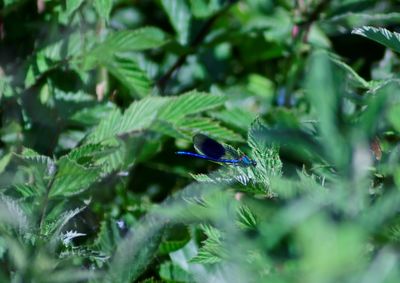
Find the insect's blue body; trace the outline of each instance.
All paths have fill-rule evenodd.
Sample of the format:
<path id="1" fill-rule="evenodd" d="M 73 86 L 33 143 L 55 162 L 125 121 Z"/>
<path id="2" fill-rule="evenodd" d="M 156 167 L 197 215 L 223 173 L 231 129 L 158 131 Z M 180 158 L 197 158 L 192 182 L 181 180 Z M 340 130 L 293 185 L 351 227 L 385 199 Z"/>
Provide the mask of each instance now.
<path id="1" fill-rule="evenodd" d="M 179 151 L 175 154 L 181 155 L 185 155 L 203 159 L 215 162 L 224 163 L 242 166 L 246 167 L 251 166 L 256 166 L 256 162 L 245 155 L 237 158 L 228 159 L 223 157 L 226 153 L 225 147 L 216 141 L 202 134 L 196 134 L 193 138 L 194 145 L 196 150 L 201 153 L 196 153 L 184 151 Z"/>

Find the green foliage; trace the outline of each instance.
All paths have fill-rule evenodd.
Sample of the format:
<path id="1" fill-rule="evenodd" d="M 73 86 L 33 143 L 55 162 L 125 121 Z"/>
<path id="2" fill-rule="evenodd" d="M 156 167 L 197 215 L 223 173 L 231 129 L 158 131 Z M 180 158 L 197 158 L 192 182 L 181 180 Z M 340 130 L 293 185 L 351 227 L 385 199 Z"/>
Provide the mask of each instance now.
<path id="1" fill-rule="evenodd" d="M 0 117 L 0 282 L 306 282 L 315 283 L 348 282 L 399 282 L 400 200 L 400 75 L 398 22 L 400 18 L 395 1 L 316 1 L 276 1 L 182 0 L 134 1 L 95 0 L 41 1 L 7 0 L 0 7 Z M 255 163 L 248 166 L 218 162 L 173 154 L 177 151 L 193 151 L 192 137 L 199 133 L 210 136 L 223 145 L 229 158 L 249 158 Z"/>
<path id="2" fill-rule="evenodd" d="M 399 42 L 400 40 L 400 36 L 399 34 L 395 32 L 391 32 L 388 30 L 384 28 L 377 28 L 369 26 L 363 26 L 365 27 L 358 28 L 353 30 L 352 33 L 360 35 L 384 45 L 385 46 L 394 50 L 395 51 L 400 52 L 400 46 Z"/>
<path id="3" fill-rule="evenodd" d="M 183 44 L 186 44 L 188 41 L 190 25 L 191 15 L 188 7 L 186 1 L 172 0 L 160 0 L 163 8 L 167 14 L 171 24 L 174 28 L 177 34 L 178 41 Z"/>
<path id="4" fill-rule="evenodd" d="M 202 225 L 202 229 L 207 238 L 202 244 L 203 244 L 199 250 L 196 256 L 191 259 L 191 262 L 195 263 L 210 264 L 221 262 L 225 253 L 222 247 L 222 236 L 220 232 L 216 229 L 210 226 Z"/>

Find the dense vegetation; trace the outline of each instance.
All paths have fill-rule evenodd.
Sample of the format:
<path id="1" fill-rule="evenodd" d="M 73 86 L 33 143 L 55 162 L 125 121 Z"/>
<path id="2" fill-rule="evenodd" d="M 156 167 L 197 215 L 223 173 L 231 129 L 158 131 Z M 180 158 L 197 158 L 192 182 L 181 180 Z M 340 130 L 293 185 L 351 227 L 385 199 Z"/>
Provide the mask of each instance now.
<path id="1" fill-rule="evenodd" d="M 0 282 L 315 282 L 400 282 L 400 89 L 399 70 L 400 34 L 396 33 L 400 22 L 399 1 L 345 0 L 150 0 L 3 0 L 0 9 L 0 262 Z M 257 162 L 257 166 L 233 166 L 174 154 L 180 150 L 193 151 L 192 137 L 200 132 L 226 145 L 232 155 L 246 155 Z"/>

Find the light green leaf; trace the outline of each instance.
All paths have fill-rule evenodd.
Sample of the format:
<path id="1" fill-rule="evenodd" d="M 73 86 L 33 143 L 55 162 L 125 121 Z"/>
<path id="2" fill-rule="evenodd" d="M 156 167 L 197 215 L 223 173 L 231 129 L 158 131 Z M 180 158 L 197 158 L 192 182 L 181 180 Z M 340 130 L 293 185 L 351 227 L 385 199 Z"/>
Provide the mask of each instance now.
<path id="1" fill-rule="evenodd" d="M 81 160 L 85 160 L 91 161 L 92 157 L 104 151 L 105 147 L 103 145 L 97 144 L 87 144 L 82 146 L 74 148 L 68 155 L 68 158 L 77 162 L 80 163 Z"/>
<path id="2" fill-rule="evenodd" d="M 331 59 L 334 63 L 345 71 L 348 75 L 351 82 L 355 84 L 355 86 L 360 87 L 367 89 L 371 88 L 370 87 L 370 83 L 368 82 L 359 75 L 348 65 L 342 61 L 339 60 L 334 58 L 331 58 Z"/>
<path id="3" fill-rule="evenodd" d="M 105 277 L 104 282 L 134 282 L 145 270 L 155 255 L 158 250 L 158 247 L 161 241 L 163 232 L 163 224 L 147 218 L 147 222 L 141 222 L 141 225 L 136 226 L 134 230 L 126 237 L 121 241 L 118 244 L 117 250 L 110 264 L 109 271 Z"/>
<path id="4" fill-rule="evenodd" d="M 112 0 L 94 0 L 93 4 L 97 11 L 100 17 L 106 21 L 107 22 L 109 21 L 109 17 L 112 9 Z"/>
<path id="5" fill-rule="evenodd" d="M 202 229 L 207 238 L 203 243 L 199 250 L 197 255 L 190 260 L 190 262 L 195 263 L 209 264 L 213 264 L 221 262 L 224 257 L 226 256 L 227 252 L 224 248 L 222 244 L 222 233 L 217 229 L 210 225 L 201 225 L 201 229 Z"/>
<path id="6" fill-rule="evenodd" d="M 120 140 L 114 139 L 110 139 L 112 140 L 108 140 L 104 143 L 110 146 L 116 147 L 114 151 L 109 155 L 105 156 L 105 157 L 98 160 L 97 164 L 103 168 L 104 173 L 110 173 L 116 170 L 117 170 L 123 166 L 126 158 L 127 158 L 127 154 L 126 143 Z"/>
<path id="7" fill-rule="evenodd" d="M 348 141 L 345 141 L 343 136 L 339 131 L 339 123 L 338 116 L 341 110 L 340 106 L 341 96 L 344 92 L 342 83 L 343 77 L 342 73 L 337 72 L 337 67 L 333 64 L 326 52 L 316 52 L 310 57 L 309 64 L 309 71 L 307 77 L 307 92 L 308 98 L 314 109 L 315 116 L 319 123 L 318 125 L 322 138 L 322 143 L 328 158 L 341 168 L 345 170 L 349 163 L 349 154 Z"/>
<path id="8" fill-rule="evenodd" d="M 360 28 L 353 29 L 352 33 L 360 35 L 372 40 L 373 40 L 387 47 L 392 49 L 397 52 L 400 52 L 400 34 L 395 32 L 392 32 L 384 28 L 377 28 L 369 26 L 364 26 Z"/>
<path id="9" fill-rule="evenodd" d="M 15 4 L 17 4 L 22 2 L 25 0 L 5 0 L 3 1 L 4 7 L 5 7 Z"/>
<path id="10" fill-rule="evenodd" d="M 188 42 L 189 33 L 191 16 L 186 0 L 161 0 L 161 3 L 165 11 L 166 12 L 171 23 L 178 35 L 179 42 L 182 44 L 187 44 Z"/>
<path id="11" fill-rule="evenodd" d="M 33 197 L 38 195 L 38 193 L 39 189 L 33 185 L 26 184 L 22 184 L 22 183 L 20 184 L 16 184 L 14 187 L 14 188 L 21 196 L 22 197 Z M 44 193 L 44 190 L 41 192 Z"/>
<path id="12" fill-rule="evenodd" d="M 217 122 L 211 119 L 202 117 L 195 117 L 191 118 L 188 117 L 177 122 L 176 125 L 178 129 L 188 131 L 192 134 L 201 132 L 209 136 L 221 141 L 238 142 L 243 142 L 244 140 L 240 135 L 236 133 L 229 129 L 222 126 Z"/>
<path id="13" fill-rule="evenodd" d="M 94 246 L 96 247 L 104 253 L 108 255 L 112 255 L 117 244 L 121 239 L 116 222 L 117 221 L 112 219 L 108 221 L 102 221 L 100 225 L 100 230 L 94 242 Z"/>
<path id="14" fill-rule="evenodd" d="M 51 273 L 47 275 L 41 275 L 43 276 L 42 280 L 46 280 L 47 281 L 42 281 L 40 282 L 47 283 L 54 283 L 77 282 L 92 282 L 94 281 L 91 281 L 96 279 L 101 278 L 101 273 L 99 273 L 93 270 L 82 269 L 78 268 L 65 268 L 60 270 L 56 270 Z"/>
<path id="15" fill-rule="evenodd" d="M 78 194 L 84 191 L 89 188 L 92 184 L 100 179 L 101 173 L 101 168 L 88 168 L 83 166 L 72 160 L 67 157 L 63 157 L 57 162 L 58 170 L 55 179 L 50 191 L 49 196 L 50 197 L 70 196 Z"/>
<path id="16" fill-rule="evenodd" d="M 194 16 L 198 18 L 205 18 L 210 16 L 216 12 L 221 8 L 221 5 L 219 0 L 190 0 L 191 10 Z"/>
<path id="17" fill-rule="evenodd" d="M 169 282 L 169 281 L 178 282 L 194 282 L 193 277 L 186 271 L 177 265 L 170 262 L 166 262 L 161 265 L 159 270 L 159 274 L 161 278 Z"/>
<path id="18" fill-rule="evenodd" d="M 253 113 L 244 109 L 240 108 L 234 108 L 232 109 L 224 109 L 222 110 L 209 113 L 210 116 L 219 120 L 225 123 L 246 131 L 246 133 L 248 129 L 256 117 L 257 116 Z"/>
<path id="19" fill-rule="evenodd" d="M 86 206 L 81 207 L 73 209 L 74 210 L 68 210 L 58 215 L 57 219 L 46 219 L 47 225 L 45 225 L 46 229 L 47 230 L 43 233 L 46 235 L 52 236 L 52 240 L 57 242 L 62 231 L 62 230 L 69 221 L 86 208 Z"/>
<path id="20" fill-rule="evenodd" d="M 249 91 L 250 91 L 256 95 L 264 98 L 271 99 L 273 98 L 275 91 L 275 87 L 273 82 L 269 79 L 267 77 L 256 74 L 250 74 L 248 78 L 248 87 Z"/>
<path id="21" fill-rule="evenodd" d="M 5 170 L 7 166 L 10 162 L 12 157 L 12 153 L 7 153 L 9 154 L 6 154 L 0 158 L 0 173 L 3 173 Z"/>
<path id="22" fill-rule="evenodd" d="M 96 46 L 91 52 L 89 56 L 101 61 L 105 61 L 116 53 L 126 52 L 131 51 L 141 51 L 145 50 L 159 47 L 166 43 L 166 37 L 165 33 L 161 30 L 157 28 L 153 27 L 144 27 L 132 31 L 130 30 L 119 31 L 108 35 L 106 39 L 101 43 Z"/>
<path id="23" fill-rule="evenodd" d="M 397 130 L 396 131 L 400 132 L 400 114 L 399 116 L 400 110 L 400 104 L 395 104 L 394 106 L 393 104 L 388 112 L 388 118 L 393 127 Z"/>
<path id="24" fill-rule="evenodd" d="M 186 135 L 177 129 L 172 123 L 165 121 L 156 120 L 151 126 L 151 130 L 162 134 L 168 136 L 172 137 L 176 139 L 188 139 L 189 137 L 190 136 Z"/>
<path id="25" fill-rule="evenodd" d="M 84 1 L 85 0 L 66 0 L 66 12 L 68 16 L 70 16 L 81 6 Z"/>
<path id="26" fill-rule="evenodd" d="M 36 195 L 41 195 L 45 193 L 47 186 L 48 182 L 55 172 L 55 164 L 53 160 L 46 156 L 40 155 L 31 150 L 27 149 L 28 150 L 24 150 L 23 155 L 16 155 L 16 157 L 22 161 L 23 165 L 22 171 L 27 175 L 25 179 L 33 180 L 33 184 L 32 184 L 27 187 L 23 185 L 16 190 L 21 189 L 20 193 L 25 192 L 29 194 L 34 190 Z M 14 185 L 20 186 L 21 184 L 18 183 Z"/>
<path id="27" fill-rule="evenodd" d="M 193 91 L 176 97 L 147 97 L 139 101 L 133 102 L 129 108 L 123 114 L 117 109 L 112 112 L 108 117 L 103 120 L 87 138 L 87 143 L 97 143 L 116 136 L 146 129 L 150 127 L 155 119 L 162 122 L 166 122 L 173 126 L 181 122 L 185 116 L 202 112 L 214 108 L 223 104 L 226 98 L 223 96 L 219 96 Z M 203 123 L 203 127 L 207 126 L 216 133 L 225 134 L 238 141 L 241 137 L 226 129 L 219 126 L 207 125 Z"/>
<path id="28" fill-rule="evenodd" d="M 101 122 L 89 136 L 87 140 L 88 143 L 97 143 L 114 137 L 118 135 L 126 134 L 131 132 L 138 131 L 148 128 L 156 117 L 157 112 L 166 101 L 164 98 L 156 97 L 150 97 L 137 101 L 133 102 L 129 108 L 122 115 L 119 109 L 115 109 L 108 117 L 101 121 Z"/>
<path id="29" fill-rule="evenodd" d="M 127 56 L 123 56 L 123 54 L 115 54 L 112 60 L 106 62 L 105 66 L 109 72 L 113 75 L 126 87 L 132 92 L 136 93 L 141 97 L 147 96 L 150 91 L 151 83 L 145 72 L 141 69 L 136 61 L 132 58 L 128 58 Z"/>
<path id="30" fill-rule="evenodd" d="M 216 95 L 212 95 L 205 93 L 194 91 L 192 91 L 170 99 L 160 112 L 158 117 L 160 120 L 164 120 L 172 122 L 177 121 L 187 115 L 192 114 L 199 113 L 222 105 L 225 101 L 227 97 Z"/>
<path id="31" fill-rule="evenodd" d="M 77 57 L 84 49 L 85 44 L 82 39 L 82 34 L 77 32 L 58 41 L 38 51 L 28 62 L 27 71 L 25 79 L 25 87 L 27 88 L 35 84 L 38 79 L 44 73 L 52 69 L 57 67 L 62 61 L 66 60 L 70 60 Z M 90 37 L 90 33 L 86 35 Z"/>
<path id="32" fill-rule="evenodd" d="M 32 58 L 31 62 L 28 67 L 25 79 L 25 87 L 27 88 L 35 84 L 42 74 L 56 67 L 57 63 L 46 58 L 44 54 L 40 53 L 38 53 Z"/>
<path id="33" fill-rule="evenodd" d="M 329 35 L 336 34 L 343 34 L 347 30 L 355 29 L 353 28 L 364 26 L 387 26 L 395 24 L 399 22 L 400 18 L 400 13 L 396 12 L 388 13 L 368 13 L 349 12 L 345 13 L 341 13 L 336 16 L 329 18 L 320 20 L 319 24 L 320 24 L 324 31 L 327 31 Z"/>
<path id="34" fill-rule="evenodd" d="M 160 245 L 159 249 L 160 253 L 165 254 L 176 251 L 180 249 L 186 245 L 190 240 L 190 237 L 187 238 L 182 240 L 170 241 L 165 241 L 162 243 Z"/>
<path id="35" fill-rule="evenodd" d="M 11 78 L 9 77 L 4 76 L 0 76 L 0 101 L 2 97 L 11 97 L 17 94 L 16 90 L 12 87 L 11 82 Z"/>
<path id="36" fill-rule="evenodd" d="M 257 168 L 262 171 L 262 177 L 267 178 L 273 176 L 280 176 L 282 168 L 282 163 L 279 157 L 277 148 L 261 136 L 258 134 L 266 128 L 258 118 L 253 123 L 248 134 L 248 142 L 251 148 L 252 148 L 253 156 L 256 160 L 258 164 Z"/>
<path id="37" fill-rule="evenodd" d="M 0 195 L 0 224 L 8 224 L 18 229 L 20 233 L 28 232 L 31 227 L 30 216 L 24 210 L 19 200 L 9 197 L 5 195 Z"/>
<path id="38" fill-rule="evenodd" d="M 243 205 L 239 208 L 238 213 L 238 223 L 241 228 L 248 229 L 256 229 L 258 221 L 256 216 L 247 205 Z"/>

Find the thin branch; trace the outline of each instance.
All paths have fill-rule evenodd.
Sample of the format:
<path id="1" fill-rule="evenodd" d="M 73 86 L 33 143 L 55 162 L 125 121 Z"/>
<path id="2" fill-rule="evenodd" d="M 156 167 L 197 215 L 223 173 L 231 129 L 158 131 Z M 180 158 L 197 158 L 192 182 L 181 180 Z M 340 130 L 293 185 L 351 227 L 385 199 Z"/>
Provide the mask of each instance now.
<path id="1" fill-rule="evenodd" d="M 298 29 L 304 31 L 303 37 L 303 41 L 306 42 L 308 41 L 308 35 L 312 24 L 319 19 L 320 15 L 330 3 L 332 1 L 330 0 L 322 0 L 308 16 L 307 19 L 297 24 Z M 304 5 L 303 1 L 298 0 L 297 4 L 300 12 L 301 14 L 301 9 Z M 297 36 L 298 32 L 296 32 Z"/>

